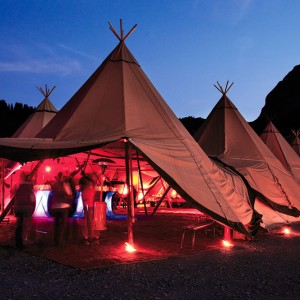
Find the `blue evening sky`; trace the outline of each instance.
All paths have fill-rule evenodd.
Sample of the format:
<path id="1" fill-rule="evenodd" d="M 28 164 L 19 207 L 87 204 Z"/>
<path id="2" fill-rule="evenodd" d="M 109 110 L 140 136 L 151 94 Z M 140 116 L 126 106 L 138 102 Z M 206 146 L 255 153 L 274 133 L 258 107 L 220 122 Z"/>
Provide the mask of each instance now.
<path id="1" fill-rule="evenodd" d="M 126 40 L 126 44 L 158 91 L 178 117 L 192 116 L 205 118 L 222 95 L 213 86 L 218 80 L 224 87 L 227 80 L 234 83 L 228 95 L 248 122 L 257 118 L 265 102 L 265 97 L 285 75 L 300 63 L 300 36 L 299 32 L 300 1 L 294 0 L 114 0 L 0 0 L 0 98 L 10 103 L 21 102 L 35 107 L 44 99 L 35 86 L 57 86 L 50 98 L 58 110 L 68 101 L 102 62 L 118 42 L 108 27 L 109 20 L 119 33 L 119 20 L 123 19 L 123 28 L 126 34 L 136 23 L 138 26 L 134 33 Z"/>

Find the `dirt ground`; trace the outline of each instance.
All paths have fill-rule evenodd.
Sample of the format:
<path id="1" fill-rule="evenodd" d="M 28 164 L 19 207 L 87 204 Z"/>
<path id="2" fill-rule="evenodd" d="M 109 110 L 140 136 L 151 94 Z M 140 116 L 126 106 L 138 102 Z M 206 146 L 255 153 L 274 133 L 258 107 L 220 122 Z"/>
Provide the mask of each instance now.
<path id="1" fill-rule="evenodd" d="M 127 237 L 127 219 L 107 220 L 107 231 L 101 232 L 100 245 L 87 246 L 81 245 L 78 235 L 78 223 L 71 221 L 66 248 L 58 249 L 53 246 L 51 230 L 54 224 L 50 220 L 36 221 L 33 227 L 35 232 L 34 240 L 22 251 L 15 249 L 13 240 L 14 222 L 13 217 L 9 224 L 1 223 L 0 228 L 0 265 L 1 299 L 164 299 L 299 299 L 300 291 L 300 224 L 292 226 L 293 233 L 287 236 L 278 231 L 260 234 L 251 242 L 240 239 L 233 239 L 234 246 L 228 249 L 222 246 L 222 233 L 218 227 L 216 231 L 196 231 L 195 246 L 192 250 L 192 232 L 187 231 L 182 248 L 180 247 L 183 227 L 199 221 L 199 215 L 194 210 L 177 210 L 171 211 L 162 210 L 154 216 L 138 216 L 134 228 L 134 239 L 137 252 L 132 255 L 123 250 Z"/>

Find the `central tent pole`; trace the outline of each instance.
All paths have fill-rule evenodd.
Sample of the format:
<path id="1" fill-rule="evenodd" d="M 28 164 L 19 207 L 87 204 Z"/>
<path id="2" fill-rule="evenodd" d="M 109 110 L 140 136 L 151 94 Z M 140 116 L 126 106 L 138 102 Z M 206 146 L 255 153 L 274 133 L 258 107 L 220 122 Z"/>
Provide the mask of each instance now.
<path id="1" fill-rule="evenodd" d="M 126 172 L 126 182 L 128 189 L 127 205 L 128 213 L 128 243 L 133 246 L 134 241 L 133 237 L 133 233 L 134 213 L 134 201 L 133 197 L 132 176 L 131 160 L 130 149 L 130 145 L 128 141 L 129 140 L 124 140 L 125 144 L 125 152 Z"/>

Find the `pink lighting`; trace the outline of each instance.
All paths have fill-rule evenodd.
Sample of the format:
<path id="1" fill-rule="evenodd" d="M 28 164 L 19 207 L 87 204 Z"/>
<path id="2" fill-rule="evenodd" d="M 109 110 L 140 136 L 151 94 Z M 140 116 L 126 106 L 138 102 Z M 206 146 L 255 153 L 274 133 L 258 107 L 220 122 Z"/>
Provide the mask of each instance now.
<path id="1" fill-rule="evenodd" d="M 283 227 L 282 233 L 286 235 L 290 235 L 291 234 L 291 230 L 287 227 L 285 227 L 284 229 Z"/>
<path id="2" fill-rule="evenodd" d="M 51 167 L 50 166 L 46 166 L 45 168 L 45 172 L 48 173 L 52 172 L 51 171 Z"/>
<path id="3" fill-rule="evenodd" d="M 234 246 L 230 241 L 226 240 L 222 240 L 222 245 L 226 248 L 230 248 Z"/>
<path id="4" fill-rule="evenodd" d="M 137 251 L 133 246 L 126 242 L 125 245 L 125 250 L 130 253 L 132 253 L 136 251 Z"/>
<path id="5" fill-rule="evenodd" d="M 122 195 L 126 196 L 128 194 L 129 190 L 127 185 L 126 183 L 123 187 Z"/>

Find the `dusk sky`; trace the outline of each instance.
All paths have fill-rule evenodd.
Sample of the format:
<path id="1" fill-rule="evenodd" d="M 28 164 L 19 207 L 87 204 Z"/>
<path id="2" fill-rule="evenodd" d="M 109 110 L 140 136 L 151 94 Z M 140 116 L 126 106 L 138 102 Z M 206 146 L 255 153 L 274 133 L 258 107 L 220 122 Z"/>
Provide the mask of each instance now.
<path id="1" fill-rule="evenodd" d="M 59 109 L 68 101 L 117 45 L 118 41 L 109 28 L 109 20 L 119 33 L 119 20 L 123 19 L 123 27 L 125 34 L 137 23 L 137 28 L 125 43 L 151 81 L 174 112 L 180 118 L 190 116 L 206 118 L 209 113 L 221 96 L 218 90 L 213 86 L 217 81 L 225 87 L 227 80 L 234 83 L 228 95 L 248 122 L 256 119 L 264 105 L 266 96 L 287 73 L 300 63 L 300 35 L 299 31 L 300 1 L 295 0 L 118 0 L 0 0 L 0 98 L 10 103 L 20 102 L 29 105 L 36 106 L 44 99 L 35 86 L 56 88 L 50 98 L 55 107 Z"/>

